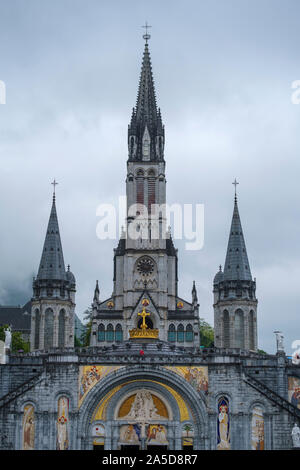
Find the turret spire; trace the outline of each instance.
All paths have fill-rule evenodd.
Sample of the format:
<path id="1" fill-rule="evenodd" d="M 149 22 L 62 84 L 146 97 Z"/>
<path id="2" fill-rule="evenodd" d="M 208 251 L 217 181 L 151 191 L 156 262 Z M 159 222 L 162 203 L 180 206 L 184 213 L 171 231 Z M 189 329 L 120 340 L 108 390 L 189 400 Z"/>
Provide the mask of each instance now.
<path id="1" fill-rule="evenodd" d="M 241 223 L 238 207 L 236 192 L 235 189 L 234 208 L 230 232 L 225 263 L 224 268 L 224 280 L 252 280 L 251 272 L 248 259 Z M 236 189 L 237 184 L 236 179 L 234 183 Z"/>
<path id="2" fill-rule="evenodd" d="M 37 278 L 38 280 L 42 279 L 47 280 L 66 280 L 66 276 L 64 260 L 57 216 L 55 198 L 55 185 L 57 184 L 54 179 L 53 185 L 54 185 L 53 201 L 47 230 L 42 254 Z"/>

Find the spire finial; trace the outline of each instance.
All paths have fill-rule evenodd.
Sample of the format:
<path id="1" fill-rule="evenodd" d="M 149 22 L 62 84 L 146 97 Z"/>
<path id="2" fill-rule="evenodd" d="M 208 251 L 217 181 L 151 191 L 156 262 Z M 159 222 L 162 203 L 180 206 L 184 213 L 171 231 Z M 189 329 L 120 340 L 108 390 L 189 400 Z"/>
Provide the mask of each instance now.
<path id="1" fill-rule="evenodd" d="M 235 202 L 237 202 L 237 195 L 236 188 L 239 183 L 237 182 L 236 177 L 233 183 L 232 183 L 235 187 Z"/>
<path id="2" fill-rule="evenodd" d="M 53 186 L 53 202 L 55 202 L 55 186 L 58 185 L 58 184 L 55 179 L 54 179 L 52 183 L 51 183 Z"/>
<path id="3" fill-rule="evenodd" d="M 147 45 L 149 39 L 151 38 L 150 34 L 148 34 L 148 28 L 149 28 L 153 27 L 149 25 L 148 24 L 146 20 L 144 27 L 143 25 L 142 28 L 145 28 L 146 32 L 143 36 L 143 39 L 145 39 Z"/>

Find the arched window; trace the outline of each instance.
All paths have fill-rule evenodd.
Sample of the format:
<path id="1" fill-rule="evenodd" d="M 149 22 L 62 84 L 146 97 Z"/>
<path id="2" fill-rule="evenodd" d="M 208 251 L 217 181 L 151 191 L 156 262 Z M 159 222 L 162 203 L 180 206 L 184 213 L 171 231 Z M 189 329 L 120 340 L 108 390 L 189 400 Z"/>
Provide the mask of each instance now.
<path id="1" fill-rule="evenodd" d="M 255 311 L 251 310 L 249 316 L 249 349 L 251 350 L 255 350 L 255 331 L 254 312 Z"/>
<path id="2" fill-rule="evenodd" d="M 39 349 L 40 339 L 40 313 L 38 309 L 36 309 L 35 312 L 35 328 L 34 345 L 34 349 Z"/>
<path id="3" fill-rule="evenodd" d="M 168 341 L 171 342 L 175 342 L 176 340 L 176 330 L 174 324 L 172 324 L 169 326 L 168 335 Z"/>
<path id="4" fill-rule="evenodd" d="M 115 340 L 118 342 L 122 342 L 123 340 L 123 333 L 122 326 L 119 324 L 116 325 L 115 334 Z"/>
<path id="5" fill-rule="evenodd" d="M 144 204 L 144 174 L 143 170 L 138 170 L 137 174 L 136 183 L 136 197 L 137 209 L 140 214 L 144 213 L 143 212 Z"/>
<path id="6" fill-rule="evenodd" d="M 229 318 L 229 314 L 227 310 L 224 310 L 223 315 L 223 347 L 225 348 L 229 348 L 230 346 L 230 331 Z"/>
<path id="7" fill-rule="evenodd" d="M 65 311 L 62 309 L 59 314 L 59 322 L 58 341 L 58 347 L 64 347 L 65 345 Z"/>
<path id="8" fill-rule="evenodd" d="M 100 324 L 98 328 L 98 341 L 100 342 L 104 342 L 105 340 L 105 328 L 103 324 Z"/>
<path id="9" fill-rule="evenodd" d="M 110 324 L 107 326 L 106 333 L 106 341 L 109 342 L 113 342 L 114 340 L 114 329 L 112 324 Z"/>
<path id="10" fill-rule="evenodd" d="M 235 317 L 234 321 L 235 327 L 235 347 L 243 349 L 245 347 L 244 336 L 244 314 L 242 310 L 238 309 L 235 313 Z"/>
<path id="11" fill-rule="evenodd" d="M 177 341 L 180 342 L 184 342 L 184 328 L 182 324 L 179 324 L 178 328 L 177 329 Z"/>
<path id="12" fill-rule="evenodd" d="M 45 312 L 45 317 L 44 338 L 44 349 L 49 349 L 53 347 L 53 343 L 54 325 L 54 315 L 52 309 L 48 308 Z"/>
<path id="13" fill-rule="evenodd" d="M 155 190 L 156 180 L 155 176 L 149 176 L 148 179 L 148 213 L 151 214 L 151 208 L 154 203 L 155 205 L 156 199 L 156 192 Z"/>
<path id="14" fill-rule="evenodd" d="M 194 338 L 194 336 L 193 329 L 191 324 L 188 324 L 186 328 L 185 337 L 186 342 L 193 342 Z"/>

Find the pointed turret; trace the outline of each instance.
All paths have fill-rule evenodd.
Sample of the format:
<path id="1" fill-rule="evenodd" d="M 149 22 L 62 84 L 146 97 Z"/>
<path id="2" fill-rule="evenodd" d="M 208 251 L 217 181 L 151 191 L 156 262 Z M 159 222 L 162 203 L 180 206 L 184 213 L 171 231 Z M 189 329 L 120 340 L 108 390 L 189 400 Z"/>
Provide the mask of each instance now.
<path id="1" fill-rule="evenodd" d="M 94 296 L 93 300 L 95 304 L 98 304 L 99 302 L 100 289 L 99 288 L 98 279 L 96 282 L 95 292 L 94 290 Z"/>
<path id="2" fill-rule="evenodd" d="M 69 266 L 66 272 L 65 267 L 56 209 L 55 194 L 54 191 L 52 206 L 45 239 L 37 277 L 33 281 L 33 290 L 31 320 L 31 350 L 46 350 L 54 348 L 74 347 L 74 323 L 76 282 L 75 277 L 71 271 Z M 54 189 L 57 183 L 54 180 Z"/>
<path id="3" fill-rule="evenodd" d="M 131 122 L 128 129 L 128 138 L 129 160 L 139 160 L 150 161 L 163 159 L 164 139 L 164 127 L 162 122 L 160 109 L 157 109 L 155 90 L 150 56 L 148 44 L 146 39 L 143 58 L 137 98 L 136 106 L 133 110 L 131 118 Z"/>
<path id="4" fill-rule="evenodd" d="M 214 278 L 214 306 L 215 346 L 223 348 L 235 348 L 257 350 L 257 301 L 255 293 L 256 289 L 256 282 L 252 279 L 240 217 L 238 208 L 236 192 L 235 191 L 234 207 L 225 263 L 223 273 L 221 266 L 218 272 Z M 235 179 L 234 186 L 238 184 Z"/>
<path id="5" fill-rule="evenodd" d="M 44 244 L 38 273 L 37 280 L 66 280 L 66 276 L 64 260 L 57 215 L 55 200 L 55 194 L 54 196 L 49 220 Z"/>
<path id="6" fill-rule="evenodd" d="M 232 220 L 228 244 L 224 270 L 224 280 L 234 281 L 235 280 L 252 280 L 251 272 L 249 264 L 243 232 L 237 202 L 237 197 L 235 196 L 233 215 Z"/>

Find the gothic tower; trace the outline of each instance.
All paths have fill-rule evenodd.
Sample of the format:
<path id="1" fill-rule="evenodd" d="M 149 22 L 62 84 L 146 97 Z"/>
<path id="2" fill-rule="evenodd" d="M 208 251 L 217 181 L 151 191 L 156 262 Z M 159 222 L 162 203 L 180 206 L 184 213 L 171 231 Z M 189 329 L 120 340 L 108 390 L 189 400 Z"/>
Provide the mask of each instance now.
<path id="1" fill-rule="evenodd" d="M 74 325 L 75 293 L 75 278 L 68 266 L 68 270 L 66 272 L 65 267 L 55 202 L 55 194 L 54 192 L 52 206 L 47 230 L 37 277 L 33 282 L 33 291 L 31 321 L 31 350 L 47 350 L 54 348 L 74 347 Z"/>
<path id="2" fill-rule="evenodd" d="M 256 289 L 256 282 L 252 278 L 238 209 L 237 198 L 235 194 L 233 215 L 232 220 L 225 262 L 224 271 L 220 268 L 214 279 L 213 291 L 214 295 L 214 316 L 215 338 L 215 346 L 222 348 L 236 348 L 257 351 L 257 301 L 255 293 Z"/>
<path id="3" fill-rule="evenodd" d="M 126 184 L 127 204 L 126 228 L 114 253 L 114 283 L 112 297 L 102 302 L 99 299 L 99 288 L 97 283 L 93 303 L 93 323 L 91 339 L 91 345 L 98 345 L 129 338 L 130 330 L 140 326 L 142 319 L 138 316 L 141 311 L 143 298 L 148 303 L 149 316 L 145 319 L 148 327 L 158 330 L 160 340 L 170 340 L 176 343 L 178 339 L 187 348 L 199 343 L 198 304 L 194 287 L 192 303 L 178 298 L 177 251 L 174 246 L 170 232 L 166 226 L 166 185 L 164 152 L 165 140 L 165 132 L 160 109 L 157 106 L 153 75 L 148 44 L 149 35 L 147 33 L 144 50 L 136 104 L 133 109 L 128 130 L 128 151 Z"/>

